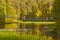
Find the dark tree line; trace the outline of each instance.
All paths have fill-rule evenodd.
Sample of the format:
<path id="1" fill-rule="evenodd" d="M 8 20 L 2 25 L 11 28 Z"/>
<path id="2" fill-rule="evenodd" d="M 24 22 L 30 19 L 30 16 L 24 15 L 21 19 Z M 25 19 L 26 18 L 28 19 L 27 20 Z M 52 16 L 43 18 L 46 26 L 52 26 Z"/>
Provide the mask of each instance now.
<path id="1" fill-rule="evenodd" d="M 52 35 L 54 39 L 55 40 L 60 40 L 60 0 L 55 0 L 54 6 L 53 10 L 54 8 L 53 13 L 54 17 L 54 21 L 57 23 L 55 24 L 56 26 L 55 30 L 52 31 L 57 34 L 54 36 Z"/>

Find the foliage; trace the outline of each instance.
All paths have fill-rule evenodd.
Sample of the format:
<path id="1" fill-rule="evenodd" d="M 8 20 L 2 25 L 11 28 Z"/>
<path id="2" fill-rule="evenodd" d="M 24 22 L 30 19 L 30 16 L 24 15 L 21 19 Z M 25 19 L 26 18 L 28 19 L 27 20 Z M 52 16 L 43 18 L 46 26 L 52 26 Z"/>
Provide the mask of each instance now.
<path id="1" fill-rule="evenodd" d="M 14 2 L 12 3 L 15 9 L 19 11 L 16 13 L 19 13 L 21 19 L 22 18 L 40 18 L 41 16 L 46 17 L 51 17 L 52 15 L 52 13 L 51 13 L 53 9 L 53 5 L 54 1 L 50 0 L 51 1 L 48 1 L 44 0 L 46 1 L 42 0 L 43 1 L 39 0 L 22 0 L 24 1 L 18 0 L 19 1 L 14 0 Z M 42 20 L 43 20 L 43 19 L 42 18 Z"/>
<path id="2" fill-rule="evenodd" d="M 6 19 L 9 23 L 9 21 L 12 22 L 15 20 L 17 20 L 17 16 L 16 11 L 13 7 L 11 3 L 11 0 L 6 0 Z"/>

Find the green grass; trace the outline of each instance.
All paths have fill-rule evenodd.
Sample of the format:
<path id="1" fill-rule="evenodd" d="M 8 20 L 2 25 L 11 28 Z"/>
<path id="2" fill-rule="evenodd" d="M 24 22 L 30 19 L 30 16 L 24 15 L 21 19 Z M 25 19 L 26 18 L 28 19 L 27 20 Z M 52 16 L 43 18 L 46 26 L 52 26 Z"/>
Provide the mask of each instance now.
<path id="1" fill-rule="evenodd" d="M 20 34 L 19 34 L 15 32 L 0 32 L 0 40 L 47 40 L 47 37 L 45 36 L 33 35 Z"/>
<path id="2" fill-rule="evenodd" d="M 0 32 L 0 40 L 14 40 L 17 39 L 15 40 L 19 39 L 19 35 L 17 33 L 13 32 Z"/>

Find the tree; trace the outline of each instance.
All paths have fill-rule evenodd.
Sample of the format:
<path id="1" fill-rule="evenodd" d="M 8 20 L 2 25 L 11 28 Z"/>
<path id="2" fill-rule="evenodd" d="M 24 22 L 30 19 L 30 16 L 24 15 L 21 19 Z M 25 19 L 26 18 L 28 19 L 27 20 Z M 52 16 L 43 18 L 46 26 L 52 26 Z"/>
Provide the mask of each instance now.
<path id="1" fill-rule="evenodd" d="M 55 0 L 54 8 L 53 12 L 54 16 L 54 21 L 56 21 L 56 26 L 57 38 L 55 39 L 60 40 L 60 35 L 59 37 L 60 33 L 60 0 Z"/>
<path id="2" fill-rule="evenodd" d="M 6 17 L 7 19 L 5 20 L 11 19 L 11 22 L 15 20 L 12 19 L 15 19 L 16 21 L 17 17 L 16 10 L 14 9 L 12 5 L 11 0 L 6 0 Z"/>
<path id="3" fill-rule="evenodd" d="M 5 18 L 5 22 L 10 23 L 12 24 L 7 24 L 6 23 L 5 28 L 18 28 L 16 21 L 17 23 L 17 16 L 18 18 L 15 8 L 13 8 L 11 1 L 12 0 L 5 0 L 6 4 L 6 11 Z"/>
<path id="4" fill-rule="evenodd" d="M 5 11 L 6 6 L 5 5 L 5 1 L 4 0 L 0 0 L 0 28 L 4 28 L 5 24 L 5 17 L 6 9 Z"/>

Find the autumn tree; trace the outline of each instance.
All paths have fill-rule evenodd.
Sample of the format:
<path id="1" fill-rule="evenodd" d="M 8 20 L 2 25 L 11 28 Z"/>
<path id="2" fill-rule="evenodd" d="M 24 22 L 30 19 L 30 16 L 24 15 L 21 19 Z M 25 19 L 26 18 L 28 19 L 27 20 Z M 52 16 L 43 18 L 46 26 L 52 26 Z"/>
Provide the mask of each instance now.
<path id="1" fill-rule="evenodd" d="M 18 28 L 17 23 L 17 14 L 15 8 L 13 8 L 11 1 L 12 0 L 5 0 L 6 4 L 6 12 L 5 17 L 6 15 L 5 20 L 7 23 L 11 23 L 12 24 L 7 24 L 6 23 L 5 28 Z"/>

